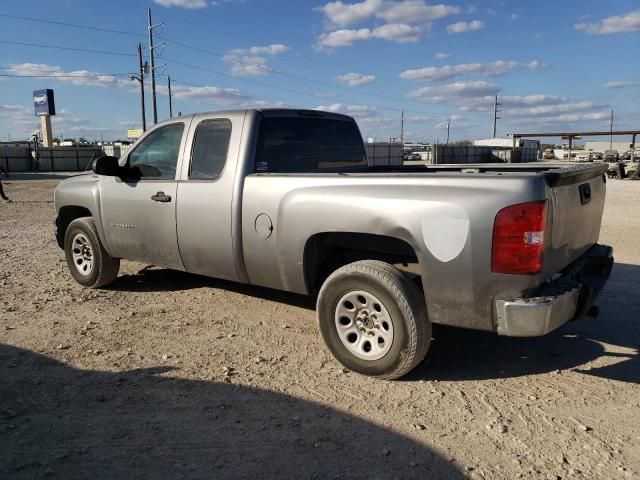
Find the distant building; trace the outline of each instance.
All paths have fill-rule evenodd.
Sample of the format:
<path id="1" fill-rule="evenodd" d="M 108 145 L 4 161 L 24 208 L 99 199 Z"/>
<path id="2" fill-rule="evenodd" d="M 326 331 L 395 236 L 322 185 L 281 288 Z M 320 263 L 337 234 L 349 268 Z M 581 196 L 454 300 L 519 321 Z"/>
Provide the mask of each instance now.
<path id="1" fill-rule="evenodd" d="M 536 140 L 526 139 L 518 139 L 515 152 L 514 154 L 513 142 L 513 138 L 492 138 L 488 139 L 480 139 L 473 142 L 474 146 L 490 147 L 492 151 L 493 155 L 504 161 L 517 163 L 524 162 L 534 162 L 539 160 L 540 142 Z"/>
<path id="2" fill-rule="evenodd" d="M 585 144 L 585 150 L 590 151 L 599 152 L 601 153 L 607 150 L 617 150 L 621 155 L 627 151 L 631 148 L 631 142 L 614 142 L 610 143 L 609 141 L 586 141 Z"/>

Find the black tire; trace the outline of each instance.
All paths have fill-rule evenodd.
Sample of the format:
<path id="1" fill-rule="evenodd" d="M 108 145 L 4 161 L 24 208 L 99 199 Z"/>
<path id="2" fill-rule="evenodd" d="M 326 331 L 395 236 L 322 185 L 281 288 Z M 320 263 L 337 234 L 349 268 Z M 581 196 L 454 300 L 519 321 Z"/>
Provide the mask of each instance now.
<path id="1" fill-rule="evenodd" d="M 381 261 L 368 260 L 355 262 L 342 267 L 329 276 L 321 288 L 317 302 L 317 317 L 320 333 L 326 345 L 336 359 L 345 367 L 360 374 L 386 379 L 396 379 L 408 373 L 424 359 L 431 341 L 432 327 L 427 315 L 424 297 L 416 285 L 396 267 Z M 392 323 L 393 339 L 391 346 L 381 358 L 371 360 L 360 358 L 349 349 L 340 337 L 338 330 L 336 313 L 339 303 L 344 296 L 356 291 L 363 291 L 378 298 L 388 313 Z"/>
<path id="2" fill-rule="evenodd" d="M 69 270 L 74 279 L 80 284 L 86 287 L 93 288 L 99 288 L 111 284 L 117 277 L 120 265 L 120 259 L 111 257 L 105 250 L 99 238 L 93 217 L 84 217 L 73 220 L 65 231 L 64 246 L 65 256 Z M 74 260 L 74 247 L 76 256 L 78 252 L 76 240 L 85 242 L 91 249 L 91 259 L 90 266 L 82 273 L 80 267 L 76 266 L 76 260 Z M 82 264 L 86 266 L 89 262 Z"/>

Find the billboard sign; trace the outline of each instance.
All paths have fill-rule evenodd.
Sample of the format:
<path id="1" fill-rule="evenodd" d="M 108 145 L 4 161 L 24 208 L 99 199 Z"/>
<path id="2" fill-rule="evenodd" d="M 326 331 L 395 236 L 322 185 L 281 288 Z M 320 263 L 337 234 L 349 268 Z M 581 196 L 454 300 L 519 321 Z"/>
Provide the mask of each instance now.
<path id="1" fill-rule="evenodd" d="M 129 129 L 127 132 L 127 134 L 128 138 L 135 139 L 140 138 L 138 137 L 142 136 L 143 132 L 141 129 Z"/>
<path id="2" fill-rule="evenodd" d="M 33 92 L 33 100 L 35 112 L 35 116 L 55 115 L 55 110 L 54 93 L 52 89 L 45 89 L 41 90 L 37 90 Z"/>

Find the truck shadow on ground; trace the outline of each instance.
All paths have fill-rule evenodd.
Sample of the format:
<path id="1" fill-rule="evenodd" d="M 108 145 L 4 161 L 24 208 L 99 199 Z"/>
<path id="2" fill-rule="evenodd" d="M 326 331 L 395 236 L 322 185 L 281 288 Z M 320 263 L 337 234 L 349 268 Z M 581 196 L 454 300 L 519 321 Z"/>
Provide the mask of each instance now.
<path id="1" fill-rule="evenodd" d="M 315 310 L 315 297 L 249 285 L 161 268 L 150 266 L 141 269 L 133 275 L 122 275 L 118 277 L 117 281 L 105 289 L 117 291 L 147 292 L 179 291 L 200 288 L 216 288 L 270 301 L 291 305 L 310 310 Z"/>
<path id="2" fill-rule="evenodd" d="M 138 478 L 171 479 L 232 478 L 236 479 L 273 478 L 317 479 L 332 478 L 421 478 L 460 479 L 465 478 L 454 465 L 433 451 L 405 437 L 330 408 L 277 393 L 221 382 L 171 378 L 171 366 L 118 372 L 80 370 L 27 350 L 0 344 L 0 477 L 4 479 L 23 478 Z"/>
<path id="3" fill-rule="evenodd" d="M 572 369 L 581 373 L 632 383 L 640 384 L 640 296 L 640 266 L 616 263 L 608 283 L 596 302 L 601 312 L 598 318 L 583 318 L 565 325 L 546 336 L 534 338 L 515 338 L 501 337 L 489 332 L 482 332 L 439 326 L 434 327 L 434 339 L 425 361 L 407 379 L 473 380 L 512 377 Z M 605 358 L 606 366 L 592 366 L 588 363 Z M 623 348 L 625 352 L 610 352 L 611 347 L 616 349 Z"/>
<path id="4" fill-rule="evenodd" d="M 620 381 L 640 383 L 640 295 L 640 266 L 616 263 L 608 283 L 597 302 L 601 312 L 598 318 L 585 318 L 572 322 L 545 336 L 534 338 L 515 338 L 501 337 L 491 332 L 482 332 L 434 325 L 434 338 L 425 361 L 403 380 L 425 379 L 458 381 L 513 377 L 571 369 L 587 374 Z M 134 275 L 122 276 L 110 289 L 127 291 L 173 291 L 196 288 L 219 288 L 242 294 L 314 310 L 315 298 L 162 269 L 146 268 Z M 586 364 L 602 357 L 618 360 L 607 365 L 593 367 Z M 625 353 L 607 352 L 602 343 L 627 349 Z"/>

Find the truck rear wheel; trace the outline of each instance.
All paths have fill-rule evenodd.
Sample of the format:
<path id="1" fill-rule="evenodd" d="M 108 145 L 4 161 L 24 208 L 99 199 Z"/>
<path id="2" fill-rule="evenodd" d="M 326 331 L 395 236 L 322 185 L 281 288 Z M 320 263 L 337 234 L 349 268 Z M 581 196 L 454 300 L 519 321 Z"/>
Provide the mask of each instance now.
<path id="1" fill-rule="evenodd" d="M 387 379 L 396 379 L 406 374 L 422 361 L 428 349 L 431 338 L 431 324 L 427 317 L 424 299 L 417 286 L 395 267 L 385 262 L 369 260 L 355 262 L 342 267 L 329 276 L 321 288 L 317 303 L 317 317 L 320 333 L 326 345 L 336 359 L 347 368 L 361 374 Z"/>
<path id="2" fill-rule="evenodd" d="M 120 260 L 112 257 L 106 252 L 99 238 L 93 217 L 83 217 L 74 220 L 70 223 L 65 233 L 64 248 L 67 265 L 72 276 L 81 285 L 92 288 L 97 288 L 105 286 L 113 282 L 117 277 L 120 265 Z"/>

